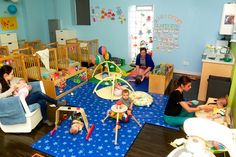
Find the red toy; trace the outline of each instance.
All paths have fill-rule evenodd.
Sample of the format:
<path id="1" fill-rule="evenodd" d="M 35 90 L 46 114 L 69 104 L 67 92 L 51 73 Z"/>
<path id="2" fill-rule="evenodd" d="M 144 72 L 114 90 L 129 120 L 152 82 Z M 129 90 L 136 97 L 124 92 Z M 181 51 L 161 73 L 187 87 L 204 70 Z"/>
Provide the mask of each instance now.
<path id="1" fill-rule="evenodd" d="M 54 129 L 50 131 L 50 136 L 51 136 L 55 133 L 56 129 L 56 127 L 54 127 Z"/>
<path id="2" fill-rule="evenodd" d="M 89 129 L 88 133 L 86 137 L 87 142 L 88 141 L 91 135 L 92 131 L 93 131 L 95 126 L 94 125 L 93 123 L 92 125 Z"/>
<path id="3" fill-rule="evenodd" d="M 123 104 L 121 100 L 120 100 L 116 102 L 116 108 L 121 108 L 122 103 Z"/>

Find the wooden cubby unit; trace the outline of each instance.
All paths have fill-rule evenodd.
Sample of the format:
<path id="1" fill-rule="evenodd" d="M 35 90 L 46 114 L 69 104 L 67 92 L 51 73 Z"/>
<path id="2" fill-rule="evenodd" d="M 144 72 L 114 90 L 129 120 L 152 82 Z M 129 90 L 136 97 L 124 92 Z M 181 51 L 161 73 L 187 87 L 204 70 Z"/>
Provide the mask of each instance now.
<path id="1" fill-rule="evenodd" d="M 57 99 L 58 99 L 73 91 L 74 90 L 79 87 L 86 83 L 87 81 L 87 79 L 86 80 L 86 81 L 83 81 L 77 85 L 67 90 L 62 93 L 61 92 L 58 96 L 56 92 L 56 87 L 58 83 L 59 83 L 62 78 L 67 80 L 71 78 L 84 72 L 86 73 L 86 74 L 87 76 L 87 74 L 87 68 L 83 67 L 81 68 L 73 74 L 68 74 L 63 77 L 59 79 L 54 80 L 48 79 L 43 79 L 43 82 L 46 94 L 51 97 Z M 86 78 L 88 77 L 86 76 Z"/>

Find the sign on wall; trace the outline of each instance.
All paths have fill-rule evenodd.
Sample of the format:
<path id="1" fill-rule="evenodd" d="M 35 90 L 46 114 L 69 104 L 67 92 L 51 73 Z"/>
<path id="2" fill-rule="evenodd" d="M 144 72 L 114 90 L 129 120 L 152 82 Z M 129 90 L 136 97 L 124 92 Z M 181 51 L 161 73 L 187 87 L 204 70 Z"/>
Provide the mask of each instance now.
<path id="1" fill-rule="evenodd" d="M 182 20 L 177 17 L 173 15 L 160 15 L 155 19 L 154 26 L 154 39 L 157 40 L 157 45 L 156 47 L 158 52 L 170 52 L 174 50 L 175 49 L 179 48 L 179 41 L 180 25 L 182 24 Z"/>
<path id="2" fill-rule="evenodd" d="M 16 16 L 12 16 L 10 17 L 0 17 L 0 20 L 1 28 L 3 31 L 12 30 L 16 30 L 18 26 L 17 24 L 17 20 Z"/>

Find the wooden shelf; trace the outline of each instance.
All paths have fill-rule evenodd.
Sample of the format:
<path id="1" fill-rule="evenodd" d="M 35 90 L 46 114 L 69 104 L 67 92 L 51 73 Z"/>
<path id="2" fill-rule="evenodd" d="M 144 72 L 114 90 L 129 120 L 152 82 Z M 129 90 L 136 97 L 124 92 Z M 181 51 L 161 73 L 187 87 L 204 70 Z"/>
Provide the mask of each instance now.
<path id="1" fill-rule="evenodd" d="M 62 97 L 71 92 L 77 88 L 81 86 L 87 82 L 87 80 L 82 82 L 68 90 L 67 90 L 62 93 L 58 95 L 57 96 L 56 90 L 56 86 L 60 81 L 60 79 L 55 80 L 47 79 L 43 79 L 43 82 L 45 90 L 47 95 L 53 98 L 58 99 Z M 87 77 L 87 68 L 83 67 L 77 71 L 73 74 L 67 75 L 61 78 L 61 79 L 65 79 L 67 80 L 71 78 L 84 72 L 86 73 L 86 79 Z"/>

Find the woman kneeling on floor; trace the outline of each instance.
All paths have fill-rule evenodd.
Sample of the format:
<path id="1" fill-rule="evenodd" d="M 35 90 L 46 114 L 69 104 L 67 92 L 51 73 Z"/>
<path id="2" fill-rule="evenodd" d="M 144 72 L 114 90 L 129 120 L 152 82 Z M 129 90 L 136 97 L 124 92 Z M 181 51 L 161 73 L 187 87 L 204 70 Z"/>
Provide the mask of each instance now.
<path id="1" fill-rule="evenodd" d="M 181 76 L 175 83 L 175 86 L 178 88 L 175 88 L 175 90 L 171 92 L 168 102 L 165 109 L 164 115 L 164 119 L 166 123 L 170 125 L 179 126 L 183 125 L 183 124 L 185 120 L 194 116 L 195 116 L 195 112 L 205 109 L 204 108 L 203 106 L 193 107 L 189 106 L 192 104 L 190 101 L 185 101 L 183 97 L 183 92 L 188 92 L 191 88 L 191 81 L 192 81 L 189 77 L 185 76 Z"/>

